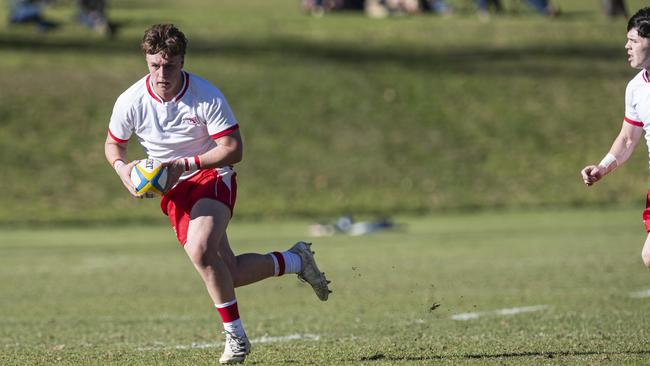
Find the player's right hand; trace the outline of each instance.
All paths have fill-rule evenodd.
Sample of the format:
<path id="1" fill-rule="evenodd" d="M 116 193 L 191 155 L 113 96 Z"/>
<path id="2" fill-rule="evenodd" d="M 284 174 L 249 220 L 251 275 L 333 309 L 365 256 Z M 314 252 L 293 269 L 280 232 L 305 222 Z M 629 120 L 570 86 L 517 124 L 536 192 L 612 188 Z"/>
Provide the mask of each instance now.
<path id="1" fill-rule="evenodd" d="M 128 190 L 131 195 L 137 198 L 142 198 L 142 196 L 138 196 L 135 192 L 135 187 L 132 182 L 130 176 L 133 168 L 140 160 L 136 160 L 129 163 L 116 168 L 116 171 L 126 189 Z"/>
<path id="2" fill-rule="evenodd" d="M 591 186 L 602 178 L 606 172 L 604 168 L 596 165 L 589 165 L 581 170 L 581 174 L 583 181 L 587 186 Z"/>
<path id="3" fill-rule="evenodd" d="M 165 187 L 163 192 L 166 193 L 178 183 L 180 177 L 185 171 L 185 167 L 181 159 L 177 159 L 163 164 L 163 165 L 167 170 L 167 179 Z"/>

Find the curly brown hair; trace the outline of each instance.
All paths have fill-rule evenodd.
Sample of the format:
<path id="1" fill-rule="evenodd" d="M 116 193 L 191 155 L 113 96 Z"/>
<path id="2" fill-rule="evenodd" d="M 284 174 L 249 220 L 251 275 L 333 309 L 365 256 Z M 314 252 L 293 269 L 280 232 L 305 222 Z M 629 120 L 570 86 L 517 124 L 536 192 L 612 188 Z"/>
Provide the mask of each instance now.
<path id="1" fill-rule="evenodd" d="M 153 55 L 158 53 L 162 53 L 166 57 L 181 55 L 185 55 L 187 43 L 187 40 L 184 34 L 173 24 L 155 24 L 145 31 L 141 46 L 143 53 Z"/>

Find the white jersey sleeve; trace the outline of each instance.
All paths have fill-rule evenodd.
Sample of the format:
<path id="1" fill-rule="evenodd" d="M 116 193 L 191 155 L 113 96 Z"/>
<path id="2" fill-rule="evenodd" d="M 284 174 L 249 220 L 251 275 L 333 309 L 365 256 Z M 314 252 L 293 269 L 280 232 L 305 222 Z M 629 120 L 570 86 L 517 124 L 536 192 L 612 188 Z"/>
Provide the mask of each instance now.
<path id="1" fill-rule="evenodd" d="M 625 95 L 625 115 L 624 120 L 626 122 L 639 127 L 644 127 L 644 123 L 648 123 L 647 117 L 650 105 L 648 102 L 648 87 L 650 80 L 647 79 L 647 75 L 645 70 L 641 70 L 627 85 Z"/>
<path id="2" fill-rule="evenodd" d="M 219 90 L 215 88 L 214 92 L 211 96 L 211 100 L 207 100 L 203 105 L 203 112 L 209 135 L 213 140 L 233 132 L 239 128 L 238 123 L 225 97 Z"/>
<path id="3" fill-rule="evenodd" d="M 127 93 L 123 93 L 117 100 L 114 106 L 112 114 L 110 118 L 109 127 L 109 134 L 115 141 L 125 143 L 129 140 L 134 131 L 134 112 L 132 106 L 132 102 L 128 100 Z"/>

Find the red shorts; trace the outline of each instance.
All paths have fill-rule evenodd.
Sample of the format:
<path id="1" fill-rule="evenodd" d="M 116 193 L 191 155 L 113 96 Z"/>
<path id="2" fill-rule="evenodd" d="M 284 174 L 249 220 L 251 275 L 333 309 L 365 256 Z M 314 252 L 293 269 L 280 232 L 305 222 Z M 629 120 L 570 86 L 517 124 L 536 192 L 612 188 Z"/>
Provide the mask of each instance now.
<path id="1" fill-rule="evenodd" d="M 646 231 L 650 233 L 650 188 L 647 193 L 646 200 L 646 206 L 643 212 L 642 217 L 646 230 Z"/>
<path id="2" fill-rule="evenodd" d="M 164 214 L 168 216 L 171 224 L 181 245 L 184 246 L 187 240 L 187 233 L 190 220 L 191 209 L 198 200 L 205 198 L 220 201 L 230 208 L 232 214 L 235 206 L 237 186 L 234 172 L 222 176 L 218 174 L 217 169 L 205 169 L 186 180 L 179 183 L 170 191 L 162 197 L 161 204 L 161 209 Z"/>

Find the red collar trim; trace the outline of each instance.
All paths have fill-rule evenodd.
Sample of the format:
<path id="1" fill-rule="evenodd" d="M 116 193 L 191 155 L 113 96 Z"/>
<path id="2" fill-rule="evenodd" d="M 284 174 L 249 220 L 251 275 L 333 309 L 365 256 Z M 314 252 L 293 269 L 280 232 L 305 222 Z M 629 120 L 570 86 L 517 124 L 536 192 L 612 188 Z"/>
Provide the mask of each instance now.
<path id="1" fill-rule="evenodd" d="M 147 75 L 146 82 L 146 84 L 147 90 L 150 96 L 155 100 L 160 103 L 163 103 L 161 99 L 156 95 L 151 86 L 150 79 L 150 75 Z"/>
<path id="2" fill-rule="evenodd" d="M 184 80 L 183 85 L 180 92 L 173 98 L 171 102 L 175 102 L 179 100 L 184 96 L 186 92 L 189 87 L 189 83 L 190 79 L 188 72 L 183 71 Z M 150 75 L 147 75 L 146 82 L 147 91 L 152 98 L 159 103 L 163 103 L 162 99 L 156 94 L 151 85 L 150 80 Z"/>
<path id="3" fill-rule="evenodd" d="M 184 84 L 179 93 L 173 100 L 174 101 L 179 101 L 185 94 L 189 87 L 189 82 L 190 80 L 189 75 L 187 72 L 183 71 L 184 79 Z"/>
<path id="4" fill-rule="evenodd" d="M 650 83 L 650 76 L 648 74 L 648 70 L 646 69 L 644 69 L 642 75 L 643 78 L 646 83 Z"/>

